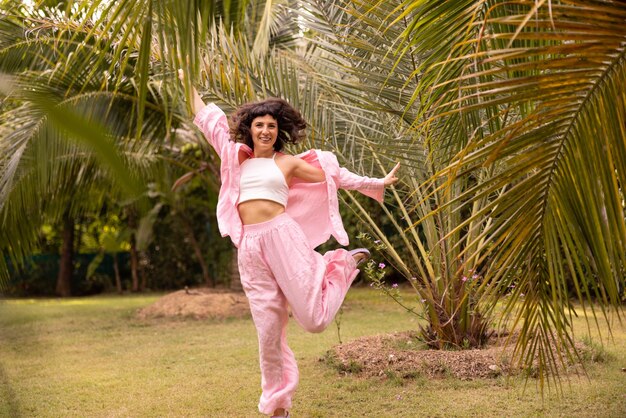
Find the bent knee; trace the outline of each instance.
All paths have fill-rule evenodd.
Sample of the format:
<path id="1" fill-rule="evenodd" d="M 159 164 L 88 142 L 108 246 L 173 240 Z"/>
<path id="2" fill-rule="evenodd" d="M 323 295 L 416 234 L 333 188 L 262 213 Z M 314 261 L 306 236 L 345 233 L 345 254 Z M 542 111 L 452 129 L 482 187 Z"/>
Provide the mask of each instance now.
<path id="1" fill-rule="evenodd" d="M 324 321 L 318 320 L 315 320 L 311 321 L 306 321 L 306 323 L 301 323 L 302 327 L 308 332 L 313 333 L 320 333 L 324 331 L 327 327 L 328 325 L 329 324 Z"/>

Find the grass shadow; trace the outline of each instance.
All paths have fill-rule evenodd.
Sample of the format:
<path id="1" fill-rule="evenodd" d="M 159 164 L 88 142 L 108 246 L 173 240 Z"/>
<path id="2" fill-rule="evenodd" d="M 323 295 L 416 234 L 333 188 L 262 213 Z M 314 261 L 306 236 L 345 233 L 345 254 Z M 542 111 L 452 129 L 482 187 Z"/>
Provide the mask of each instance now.
<path id="1" fill-rule="evenodd" d="M 5 406 L 0 409 L 0 414 L 6 413 L 8 417 L 14 418 L 15 417 L 21 417 L 20 406 L 15 392 L 13 389 L 7 374 L 3 365 L 0 363 L 0 398 Z"/>

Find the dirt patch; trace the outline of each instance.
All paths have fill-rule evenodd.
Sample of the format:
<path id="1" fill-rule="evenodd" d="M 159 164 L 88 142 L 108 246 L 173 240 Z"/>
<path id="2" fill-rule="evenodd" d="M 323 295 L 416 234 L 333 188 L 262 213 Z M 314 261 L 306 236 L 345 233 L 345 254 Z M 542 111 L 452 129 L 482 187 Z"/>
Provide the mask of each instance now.
<path id="1" fill-rule="evenodd" d="M 379 377 L 395 379 L 401 378 L 405 379 L 421 376 L 428 378 L 454 377 L 463 380 L 472 380 L 478 378 L 493 378 L 507 373 L 515 374 L 522 370 L 512 368 L 511 361 L 514 342 L 503 347 L 506 337 L 493 338 L 488 347 L 479 349 L 457 350 L 429 350 L 417 337 L 417 332 L 408 331 L 397 333 L 365 337 L 333 347 L 322 360 L 344 374 L 352 374 L 363 377 Z M 579 371 L 578 364 L 568 365 L 568 372 Z M 588 348 L 581 343 L 576 347 L 583 355 Z"/>
<path id="2" fill-rule="evenodd" d="M 137 313 L 137 317 L 141 319 L 156 318 L 175 318 L 212 319 L 241 318 L 250 316 L 248 301 L 243 292 L 236 292 L 226 289 L 196 288 L 198 289 L 185 289 L 168 294 L 150 305 L 141 309 Z"/>

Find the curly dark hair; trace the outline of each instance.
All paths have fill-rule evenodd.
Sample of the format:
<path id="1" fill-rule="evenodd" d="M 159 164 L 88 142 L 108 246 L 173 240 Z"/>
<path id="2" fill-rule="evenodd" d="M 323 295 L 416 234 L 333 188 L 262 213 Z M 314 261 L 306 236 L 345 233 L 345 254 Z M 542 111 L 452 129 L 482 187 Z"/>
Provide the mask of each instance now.
<path id="1" fill-rule="evenodd" d="M 285 143 L 294 144 L 305 138 L 306 122 L 298 111 L 285 100 L 278 98 L 270 98 L 264 101 L 249 103 L 245 104 L 239 107 L 231 117 L 230 135 L 232 141 L 244 143 L 253 149 L 254 147 L 251 134 L 251 128 L 252 122 L 255 118 L 270 115 L 277 121 L 278 127 L 278 135 L 274 147 L 274 151 L 281 151 Z"/>

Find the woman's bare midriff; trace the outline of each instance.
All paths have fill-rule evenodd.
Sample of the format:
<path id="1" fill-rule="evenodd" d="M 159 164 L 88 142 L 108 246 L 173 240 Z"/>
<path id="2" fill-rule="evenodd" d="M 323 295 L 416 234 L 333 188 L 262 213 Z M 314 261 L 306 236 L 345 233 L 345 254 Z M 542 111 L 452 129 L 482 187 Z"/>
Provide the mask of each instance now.
<path id="1" fill-rule="evenodd" d="M 268 221 L 285 212 L 284 206 L 276 202 L 268 200 L 249 200 L 238 205 L 238 211 L 243 224 L 248 225 L 255 224 Z"/>

